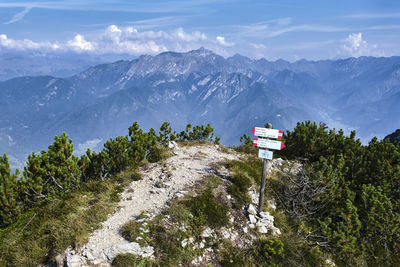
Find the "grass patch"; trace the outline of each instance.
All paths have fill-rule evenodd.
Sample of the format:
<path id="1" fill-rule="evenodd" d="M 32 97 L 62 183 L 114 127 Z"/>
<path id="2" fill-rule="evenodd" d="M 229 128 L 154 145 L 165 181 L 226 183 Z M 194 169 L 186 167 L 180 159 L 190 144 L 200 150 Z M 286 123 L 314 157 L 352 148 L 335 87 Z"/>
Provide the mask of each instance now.
<path id="1" fill-rule="evenodd" d="M 181 242 L 188 236 L 185 232 L 180 229 L 176 227 L 168 227 L 160 223 L 155 223 L 149 225 L 150 233 L 150 245 L 154 247 L 155 251 L 155 255 L 161 266 L 178 266 L 180 263 L 186 266 L 190 263 L 193 258 L 195 254 L 190 246 L 182 247 Z"/>
<path id="2" fill-rule="evenodd" d="M 324 256 L 318 248 L 308 245 L 307 242 L 303 241 L 294 234 L 290 233 L 277 237 L 266 236 L 256 239 L 250 247 L 244 249 L 240 249 L 230 242 L 224 242 L 218 256 L 220 265 L 223 267 L 238 266 L 263 266 L 267 267 L 272 266 L 290 266 L 294 267 L 303 266 L 326 266 Z"/>
<path id="3" fill-rule="evenodd" d="M 257 266 L 252 264 L 253 263 L 249 261 L 248 254 L 247 256 L 248 252 L 247 250 L 240 249 L 232 244 L 231 242 L 224 242 L 223 247 L 220 251 L 220 262 L 219 262 L 222 267 L 234 267 L 253 266 Z"/>
<path id="4" fill-rule="evenodd" d="M 191 199 L 185 201 L 185 204 L 189 209 L 200 225 L 201 226 L 207 225 L 213 228 L 221 227 L 228 224 L 229 219 L 227 213 L 230 209 L 228 207 L 219 203 L 215 201 L 215 197 L 211 189 L 207 189 L 204 193 L 198 196 Z"/>
<path id="5" fill-rule="evenodd" d="M 107 219 L 107 215 L 113 212 L 120 198 L 119 194 L 126 185 L 130 183 L 133 170 L 127 170 L 110 179 L 90 181 L 81 185 L 77 190 L 68 194 L 62 199 L 49 202 L 41 205 L 24 213 L 15 223 L 6 228 L 0 229 L 0 266 L 36 266 L 40 264 L 53 262 L 56 255 L 63 252 L 68 246 L 77 247 L 84 245 L 87 241 L 90 233 L 101 226 L 101 222 Z"/>
<path id="6" fill-rule="evenodd" d="M 135 221 L 130 221 L 130 222 L 124 225 L 121 229 L 121 236 L 123 237 L 127 240 L 131 242 L 135 242 L 136 241 L 136 237 L 138 237 L 141 231 L 140 232 L 140 228 L 142 224 Z"/>
<path id="7" fill-rule="evenodd" d="M 130 176 L 130 179 L 133 181 L 138 181 L 142 179 L 142 175 L 138 172 L 134 171 Z"/>
<path id="8" fill-rule="evenodd" d="M 252 183 L 251 179 L 248 177 L 247 173 L 239 171 L 236 171 L 233 175 L 231 179 L 232 183 L 228 188 L 227 192 L 233 196 L 235 200 L 234 205 L 234 207 L 240 209 L 243 205 L 248 204 L 251 202 L 251 198 L 248 193 L 248 190 Z"/>
<path id="9" fill-rule="evenodd" d="M 124 253 L 126 254 L 120 254 L 115 257 L 112 263 L 112 267 L 145 267 L 160 266 L 153 261 L 147 258 L 143 258 L 139 256 L 132 254 L 128 253 Z"/>
<path id="10" fill-rule="evenodd" d="M 217 176 L 213 174 L 209 174 L 211 175 L 208 175 L 201 181 L 204 187 L 208 188 L 215 189 L 221 184 L 221 179 Z"/>
<path id="11" fill-rule="evenodd" d="M 260 185 L 261 181 L 262 164 L 262 160 L 261 160 L 257 157 L 252 156 L 248 156 L 245 160 L 241 161 L 237 160 L 226 161 L 224 164 L 226 168 L 227 168 L 235 174 L 236 173 L 246 173 L 249 178 L 258 185 Z"/>

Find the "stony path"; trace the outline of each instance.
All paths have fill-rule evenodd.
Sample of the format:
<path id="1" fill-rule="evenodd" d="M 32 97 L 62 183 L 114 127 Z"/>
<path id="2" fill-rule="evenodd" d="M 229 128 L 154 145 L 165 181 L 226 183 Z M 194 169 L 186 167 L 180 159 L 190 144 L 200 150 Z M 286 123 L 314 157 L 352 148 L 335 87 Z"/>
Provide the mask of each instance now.
<path id="1" fill-rule="evenodd" d="M 215 145 L 202 146 L 174 147 L 174 156 L 169 158 L 163 163 L 156 163 L 150 164 L 141 170 L 143 176 L 142 180 L 133 182 L 130 185 L 121 195 L 122 199 L 119 203 L 119 210 L 108 218 L 103 224 L 101 229 L 95 231 L 89 238 L 89 242 L 78 251 L 66 251 L 66 257 L 67 265 L 72 267 L 89 266 L 109 266 L 113 258 L 119 253 L 136 251 L 138 254 L 147 255 L 153 254 L 152 247 L 140 248 L 136 242 L 131 243 L 120 236 L 119 231 L 122 226 L 142 213 L 143 211 L 158 214 L 169 199 L 173 198 L 185 193 L 183 190 L 194 183 L 205 175 L 210 172 L 211 164 L 226 159 L 238 159 L 237 155 L 233 153 L 226 153 Z"/>

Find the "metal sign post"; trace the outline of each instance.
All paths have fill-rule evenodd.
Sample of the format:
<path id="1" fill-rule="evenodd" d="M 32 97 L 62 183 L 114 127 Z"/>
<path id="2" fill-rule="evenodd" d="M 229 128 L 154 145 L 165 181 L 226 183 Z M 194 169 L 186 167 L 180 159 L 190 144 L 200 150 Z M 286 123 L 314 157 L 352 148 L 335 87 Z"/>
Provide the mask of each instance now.
<path id="1" fill-rule="evenodd" d="M 273 152 L 268 150 L 267 149 L 271 149 L 280 150 L 285 147 L 282 142 L 268 139 L 269 138 L 273 138 L 282 139 L 283 131 L 279 130 L 271 129 L 272 125 L 271 128 L 264 128 L 256 127 L 251 130 L 253 134 L 259 137 L 265 137 L 263 138 L 254 138 L 254 142 L 253 145 L 257 147 L 264 148 L 268 148 L 266 149 L 260 149 L 257 157 L 263 158 L 263 165 L 260 188 L 259 201 L 257 209 L 257 213 L 260 214 L 264 201 L 265 182 L 266 174 L 271 168 L 271 161 L 273 157 Z"/>
<path id="2" fill-rule="evenodd" d="M 262 206 L 264 202 L 264 197 L 265 183 L 265 179 L 267 168 L 267 164 L 268 160 L 264 158 L 263 161 L 263 167 L 262 172 L 261 183 L 260 188 L 259 201 L 257 209 L 257 212 L 259 215 L 262 210 Z"/>

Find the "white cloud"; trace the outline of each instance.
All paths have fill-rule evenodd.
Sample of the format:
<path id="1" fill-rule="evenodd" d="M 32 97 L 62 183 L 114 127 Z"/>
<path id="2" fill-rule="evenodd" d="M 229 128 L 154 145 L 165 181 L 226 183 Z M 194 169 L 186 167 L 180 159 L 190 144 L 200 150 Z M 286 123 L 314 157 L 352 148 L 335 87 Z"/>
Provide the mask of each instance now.
<path id="1" fill-rule="evenodd" d="M 78 52 L 83 51 L 90 51 L 94 49 L 94 45 L 92 43 L 85 40 L 84 36 L 78 34 L 76 35 L 75 35 L 74 39 L 67 42 L 67 46 Z"/>
<path id="2" fill-rule="evenodd" d="M 173 31 L 173 35 L 184 41 L 191 42 L 196 41 L 207 40 L 207 36 L 205 34 L 198 31 L 196 31 L 190 34 L 185 32 L 184 31 L 182 28 L 178 28 L 174 33 Z"/>
<path id="3" fill-rule="evenodd" d="M 49 50 L 54 50 L 52 51 L 59 49 L 60 47 L 57 43 L 43 42 L 35 42 L 29 39 L 17 40 L 10 38 L 8 38 L 8 36 L 4 34 L 0 34 L 0 47 L 17 50 L 44 50 L 48 51 Z"/>
<path id="4" fill-rule="evenodd" d="M 230 42 L 226 42 L 224 37 L 220 36 L 217 36 L 216 39 L 218 43 L 224 46 L 225 46 L 229 47 L 234 45 L 234 43 Z"/>
<path id="5" fill-rule="evenodd" d="M 11 19 L 11 20 L 8 21 L 3 24 L 9 24 L 14 23 L 22 19 L 23 19 L 24 16 L 29 13 L 29 11 L 33 8 L 30 6 L 26 7 L 25 6 L 24 10 L 14 15 Z"/>
<path id="6" fill-rule="evenodd" d="M 367 41 L 363 40 L 362 33 L 353 33 L 347 36 L 347 38 L 343 40 L 342 51 L 343 51 L 345 55 L 355 57 L 376 55 L 377 53 L 376 48 L 377 50 L 377 45 L 371 44 L 370 45 Z"/>

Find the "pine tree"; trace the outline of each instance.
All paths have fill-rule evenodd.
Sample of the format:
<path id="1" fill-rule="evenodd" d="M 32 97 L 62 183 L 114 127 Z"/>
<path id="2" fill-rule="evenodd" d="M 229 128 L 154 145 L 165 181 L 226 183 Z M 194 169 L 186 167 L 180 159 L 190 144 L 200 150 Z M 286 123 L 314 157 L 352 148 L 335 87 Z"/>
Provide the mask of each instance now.
<path id="1" fill-rule="evenodd" d="M 5 153 L 3 156 L 0 156 L 0 227 L 3 227 L 13 222 L 13 220 L 17 217 L 21 210 L 21 195 L 23 188 L 23 183 L 18 179 L 19 175 L 19 170 L 12 174 L 10 168 L 8 159 Z"/>
<path id="2" fill-rule="evenodd" d="M 48 147 L 48 151 L 41 151 L 40 155 L 33 152 L 28 158 L 27 165 L 24 169 L 23 176 L 27 187 L 26 192 L 29 200 L 33 202 L 49 199 L 53 199 L 63 195 L 78 185 L 79 185 L 81 176 L 81 171 L 78 166 L 78 158 L 73 155 L 73 147 L 72 140 L 68 138 L 67 134 L 63 133 L 60 137 L 56 136 L 54 138 L 54 143 Z"/>

